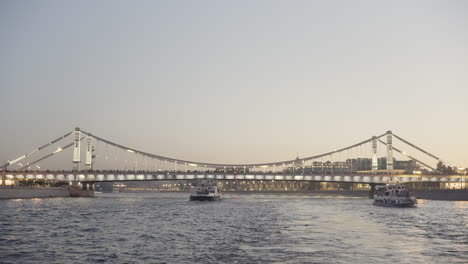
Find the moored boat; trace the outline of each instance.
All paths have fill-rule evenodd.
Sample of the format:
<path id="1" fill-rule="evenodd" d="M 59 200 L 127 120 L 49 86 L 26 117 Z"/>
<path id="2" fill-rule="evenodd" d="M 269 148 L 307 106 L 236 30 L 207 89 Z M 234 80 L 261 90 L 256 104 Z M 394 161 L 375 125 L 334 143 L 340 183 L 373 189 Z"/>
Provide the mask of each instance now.
<path id="1" fill-rule="evenodd" d="M 417 203 L 416 198 L 412 195 L 411 191 L 406 189 L 404 185 L 400 184 L 396 184 L 394 185 L 379 185 L 375 187 L 374 200 L 373 204 L 378 206 L 395 207 L 414 207 Z"/>
<path id="2" fill-rule="evenodd" d="M 220 200 L 221 196 L 216 182 L 214 179 L 196 179 L 192 182 L 190 200 L 191 201 L 197 200 L 202 201 L 211 201 Z"/>

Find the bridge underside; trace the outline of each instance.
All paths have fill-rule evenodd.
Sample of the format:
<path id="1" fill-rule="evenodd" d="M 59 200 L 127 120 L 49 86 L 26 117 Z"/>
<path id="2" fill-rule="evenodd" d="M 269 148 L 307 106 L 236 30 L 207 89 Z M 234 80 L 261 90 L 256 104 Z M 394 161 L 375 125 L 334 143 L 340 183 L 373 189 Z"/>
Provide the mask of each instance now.
<path id="1" fill-rule="evenodd" d="M 1 176 L 8 180 L 42 180 L 60 182 L 110 182 L 133 181 L 169 181 L 203 179 L 257 181 L 303 181 L 326 182 L 370 183 L 398 183 L 425 182 L 466 183 L 466 176 L 455 175 L 451 176 L 426 176 L 404 175 L 309 175 L 295 175 L 273 174 L 221 174 L 211 173 L 213 174 L 203 173 L 194 174 L 186 173 L 143 173 L 139 174 L 121 173 L 38 173 L 6 173 Z"/>

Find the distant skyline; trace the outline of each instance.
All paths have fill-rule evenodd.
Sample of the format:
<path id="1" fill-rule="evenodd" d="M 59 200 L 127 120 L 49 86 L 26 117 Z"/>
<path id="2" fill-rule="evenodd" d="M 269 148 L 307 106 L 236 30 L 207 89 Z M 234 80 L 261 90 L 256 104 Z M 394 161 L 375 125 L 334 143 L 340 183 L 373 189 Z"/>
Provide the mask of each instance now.
<path id="1" fill-rule="evenodd" d="M 182 159 L 219 163 L 256 163 L 276 161 L 315 155 L 346 146 L 390 130 L 439 156 L 450 165 L 468 167 L 468 15 L 468 1 L 152 1 L 0 1 L 0 128 L 0 163 L 19 156 L 48 141 L 78 127 L 116 142 L 151 153 Z"/>

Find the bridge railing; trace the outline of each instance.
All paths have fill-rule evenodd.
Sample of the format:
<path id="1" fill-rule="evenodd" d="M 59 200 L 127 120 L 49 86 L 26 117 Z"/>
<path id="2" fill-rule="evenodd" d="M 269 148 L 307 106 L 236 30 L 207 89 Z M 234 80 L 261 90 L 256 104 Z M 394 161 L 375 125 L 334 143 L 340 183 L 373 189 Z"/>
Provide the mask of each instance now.
<path id="1" fill-rule="evenodd" d="M 130 181 L 190 180 L 197 179 L 237 180 L 258 181 L 304 181 L 327 182 L 371 183 L 408 182 L 432 182 L 467 183 L 467 176 L 455 175 L 392 175 L 348 174 L 295 174 L 273 173 L 243 173 L 239 174 L 212 172 L 158 172 L 149 172 L 119 171 L 107 170 L 105 171 L 74 172 L 72 171 L 54 171 L 14 172 L 10 172 L 4 173 L 3 177 L 10 180 L 34 180 L 72 182 L 76 181 L 81 182 L 107 182 Z"/>

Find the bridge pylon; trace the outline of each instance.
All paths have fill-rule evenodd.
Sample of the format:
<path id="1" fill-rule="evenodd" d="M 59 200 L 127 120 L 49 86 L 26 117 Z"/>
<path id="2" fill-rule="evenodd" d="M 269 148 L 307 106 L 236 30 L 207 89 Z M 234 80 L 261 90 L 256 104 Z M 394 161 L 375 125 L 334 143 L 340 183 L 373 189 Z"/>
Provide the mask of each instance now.
<path id="1" fill-rule="evenodd" d="M 373 152 L 372 161 L 372 172 L 375 173 L 378 171 L 378 167 L 377 150 L 377 138 L 378 137 L 374 136 L 372 138 L 372 154 Z"/>
<path id="2" fill-rule="evenodd" d="M 92 136 L 90 135 L 89 134 L 86 138 L 87 147 L 86 148 L 86 158 L 85 165 L 87 170 L 92 170 L 92 154 L 93 156 L 92 150 L 93 146 L 92 145 Z"/>
<path id="3" fill-rule="evenodd" d="M 81 156 L 80 147 L 80 135 L 81 133 L 80 128 L 76 127 L 74 133 L 74 142 L 73 161 L 73 171 L 78 171 L 79 169 L 79 165 Z"/>
<path id="4" fill-rule="evenodd" d="M 386 163 L 387 167 L 387 171 L 388 173 L 392 173 L 394 169 L 393 164 L 392 139 L 392 131 L 388 130 L 390 131 L 387 131 L 387 159 Z"/>

